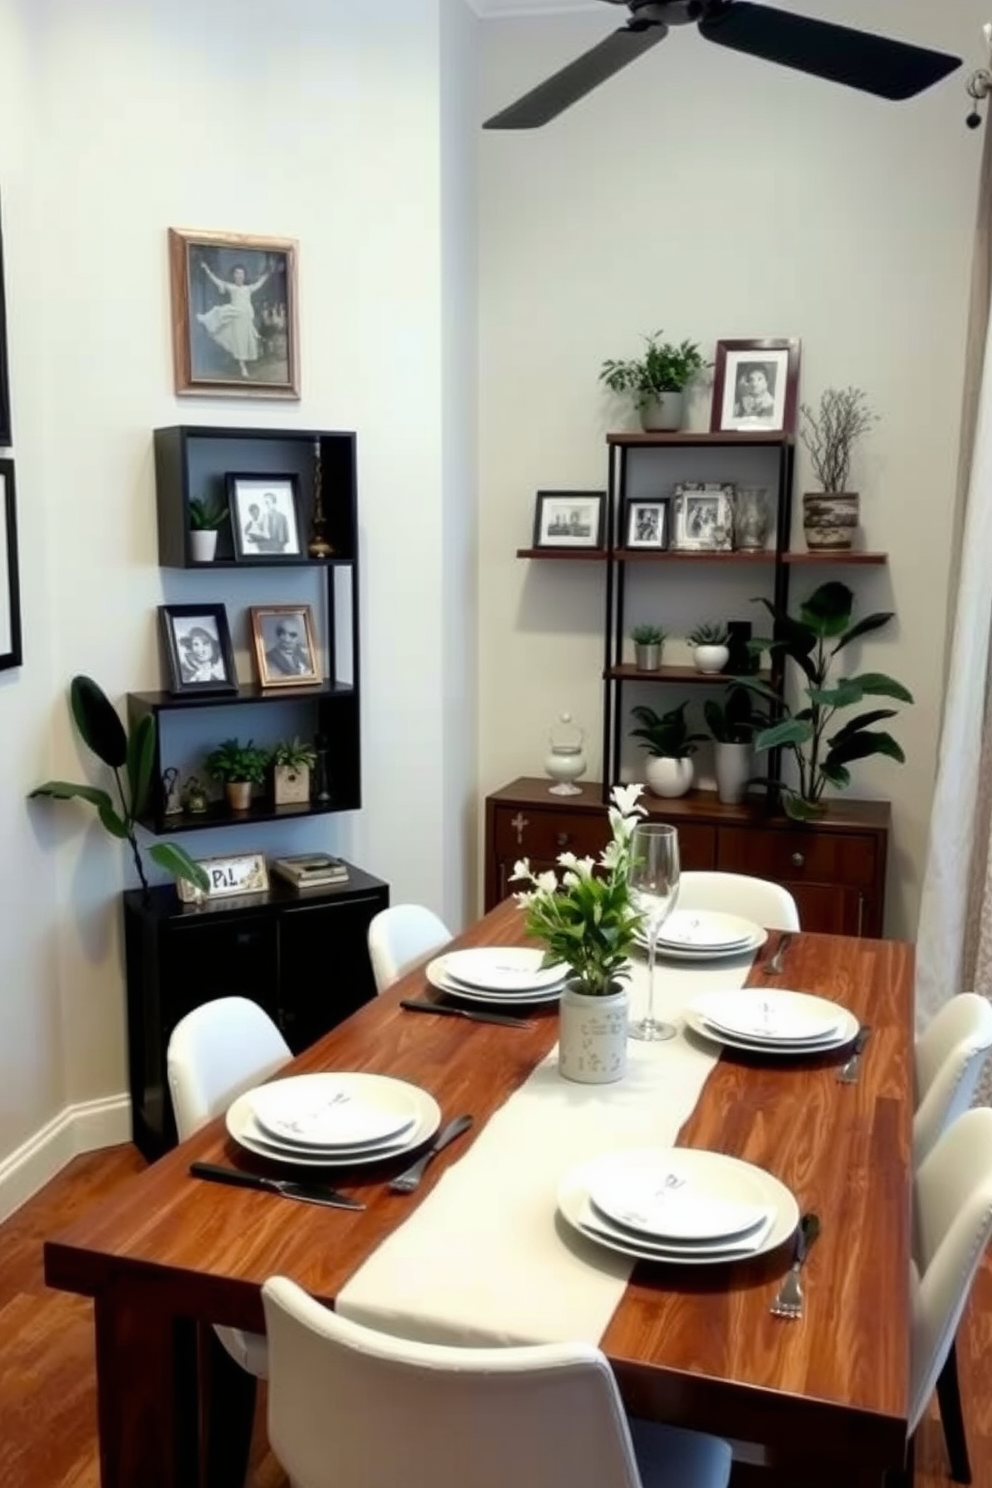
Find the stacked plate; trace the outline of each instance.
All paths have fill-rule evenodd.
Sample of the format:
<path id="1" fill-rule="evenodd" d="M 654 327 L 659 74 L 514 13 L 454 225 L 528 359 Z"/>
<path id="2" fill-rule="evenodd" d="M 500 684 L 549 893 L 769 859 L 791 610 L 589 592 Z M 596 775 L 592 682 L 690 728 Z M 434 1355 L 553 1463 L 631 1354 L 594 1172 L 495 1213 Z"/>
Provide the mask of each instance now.
<path id="1" fill-rule="evenodd" d="M 568 969 L 561 963 L 544 968 L 541 950 L 518 947 L 481 947 L 449 953 L 433 959 L 426 968 L 427 979 L 435 988 L 464 1001 L 509 1004 L 528 1004 L 552 1002 L 560 999 Z"/>
<path id="2" fill-rule="evenodd" d="M 366 1073 L 338 1072 L 290 1077 L 268 1083 L 240 1095 L 226 1112 L 227 1131 L 238 1144 L 261 1156 L 308 1166 L 343 1166 L 384 1159 L 415 1149 L 432 1136 L 440 1122 L 441 1111 L 432 1096 L 416 1086 L 395 1078 Z"/>
<path id="3" fill-rule="evenodd" d="M 662 925 L 657 945 L 658 952 L 668 957 L 690 961 L 707 960 L 753 953 L 767 940 L 767 931 L 757 923 L 736 915 L 703 910 L 675 909 Z M 642 934 L 637 937 L 642 945 L 647 945 L 647 937 Z"/>
<path id="4" fill-rule="evenodd" d="M 712 1265 L 759 1255 L 782 1243 L 794 1230 L 799 1218 L 798 1204 L 789 1190 L 769 1173 L 739 1159 L 702 1149 L 637 1149 L 607 1153 L 568 1172 L 558 1190 L 558 1208 L 565 1220 L 583 1235 L 605 1247 L 636 1258 L 685 1265 Z"/>
<path id="5" fill-rule="evenodd" d="M 686 1024 L 705 1037 L 733 1048 L 792 1057 L 838 1049 L 854 1039 L 859 1029 L 858 1018 L 837 1003 L 809 994 L 777 988 L 763 989 L 746 988 L 714 991 L 701 994 L 690 1002 L 685 1013 Z"/>

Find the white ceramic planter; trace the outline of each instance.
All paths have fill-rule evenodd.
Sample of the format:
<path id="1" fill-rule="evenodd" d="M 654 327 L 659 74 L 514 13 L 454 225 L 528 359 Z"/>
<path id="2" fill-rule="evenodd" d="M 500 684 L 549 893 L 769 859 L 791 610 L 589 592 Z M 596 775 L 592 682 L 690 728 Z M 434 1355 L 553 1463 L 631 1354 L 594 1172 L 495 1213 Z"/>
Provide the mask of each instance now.
<path id="1" fill-rule="evenodd" d="M 663 392 L 642 405 L 640 409 L 640 416 L 642 427 L 645 431 L 674 431 L 681 428 L 684 406 L 684 392 Z"/>
<path id="2" fill-rule="evenodd" d="M 211 562 L 215 558 L 218 539 L 218 533 L 216 529 L 210 530 L 194 530 L 190 532 L 191 553 L 194 562 Z"/>
<path id="3" fill-rule="evenodd" d="M 273 767 L 273 797 L 275 806 L 290 804 L 306 804 L 310 798 L 310 767 L 306 765 L 299 766 L 277 765 Z"/>
<path id="4" fill-rule="evenodd" d="M 699 644 L 694 647 L 694 665 L 699 672 L 707 674 L 718 674 L 729 661 L 729 648 L 725 645 L 719 645 Z"/>
<path id="5" fill-rule="evenodd" d="M 622 1079 L 626 1071 L 628 1032 L 628 991 L 624 987 L 612 995 L 603 997 L 587 996 L 566 986 L 559 1004 L 559 1072 L 562 1077 L 579 1083 L 594 1084 L 610 1083 Z"/>
<path id="6" fill-rule="evenodd" d="M 717 781 L 719 802 L 726 804 L 738 804 L 745 798 L 746 784 L 752 770 L 752 746 L 747 743 L 737 743 L 715 742 L 715 770 Z"/>
<path id="7" fill-rule="evenodd" d="M 694 779 L 694 766 L 691 758 L 678 759 L 653 756 L 648 756 L 645 767 L 645 773 L 648 786 L 652 793 L 661 797 L 671 798 L 685 795 L 691 787 Z"/>

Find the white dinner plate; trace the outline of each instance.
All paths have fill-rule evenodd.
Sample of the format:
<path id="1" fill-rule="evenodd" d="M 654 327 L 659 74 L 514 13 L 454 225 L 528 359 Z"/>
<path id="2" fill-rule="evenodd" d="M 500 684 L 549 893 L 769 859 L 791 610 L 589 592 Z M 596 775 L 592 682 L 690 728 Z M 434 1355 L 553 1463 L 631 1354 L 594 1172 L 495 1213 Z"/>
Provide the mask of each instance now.
<path id="1" fill-rule="evenodd" d="M 412 1124 L 416 1113 L 407 1082 L 364 1072 L 330 1072 L 275 1079 L 248 1092 L 250 1106 L 259 1125 L 271 1136 L 297 1146 L 342 1147 L 373 1142 L 396 1136 Z"/>
<path id="2" fill-rule="evenodd" d="M 703 993 L 693 999 L 690 1006 L 712 1026 L 732 1035 L 755 1041 L 800 1045 L 832 1038 L 838 1034 L 845 1009 L 836 1003 L 817 996 L 775 987 L 727 989 Z"/>
<path id="3" fill-rule="evenodd" d="M 710 1241 L 728 1243 L 759 1228 L 770 1217 L 762 1186 L 747 1167 L 727 1169 L 723 1164 L 705 1166 L 682 1158 L 683 1149 L 674 1148 L 663 1163 L 608 1162 L 593 1170 L 586 1181 L 592 1205 L 611 1222 L 659 1244 Z"/>
<path id="4" fill-rule="evenodd" d="M 755 922 L 734 914 L 676 907 L 663 923 L 657 942 L 667 948 L 703 951 L 739 949 L 764 929 Z"/>
<path id="5" fill-rule="evenodd" d="M 368 1161 L 407 1149 L 411 1128 L 405 1128 L 400 1134 L 368 1143 L 326 1147 L 309 1144 L 298 1144 L 276 1138 L 266 1131 L 250 1112 L 241 1126 L 241 1137 L 251 1141 L 254 1150 L 263 1151 L 269 1156 L 285 1161 L 317 1159 L 323 1161 Z"/>
<path id="6" fill-rule="evenodd" d="M 603 1154 L 568 1171 L 558 1187 L 558 1208 L 564 1219 L 587 1238 L 630 1257 L 682 1265 L 712 1265 L 763 1254 L 782 1244 L 795 1230 L 799 1217 L 799 1206 L 793 1194 L 774 1176 L 753 1165 L 722 1154 L 697 1149 L 641 1148 Z M 632 1232 L 627 1238 L 616 1227 L 590 1218 L 590 1185 L 609 1172 L 669 1172 L 674 1161 L 689 1179 L 757 1196 L 758 1206 L 772 1215 L 771 1223 L 760 1227 L 749 1237 L 728 1237 L 722 1245 L 671 1241 L 671 1245 Z"/>
<path id="7" fill-rule="evenodd" d="M 686 1025 L 705 1038 L 728 1047 L 751 1053 L 760 1053 L 774 1056 L 795 1058 L 829 1052 L 842 1048 L 855 1038 L 860 1026 L 857 1018 L 847 1010 L 843 1011 L 838 1031 L 834 1036 L 817 1041 L 804 1041 L 800 1043 L 785 1043 L 780 1040 L 771 1042 L 746 1038 L 723 1031 L 711 1024 L 699 1013 L 688 1007 L 683 1015 Z"/>
<path id="8" fill-rule="evenodd" d="M 566 974 L 566 969 L 561 963 L 543 968 L 544 953 L 538 949 L 510 946 L 506 947 L 479 947 L 448 953 L 437 959 L 442 962 L 444 974 L 460 985 L 502 994 L 520 993 L 547 990 L 561 982 Z"/>
<path id="9" fill-rule="evenodd" d="M 763 945 L 768 937 L 768 931 L 758 928 L 748 941 L 726 948 L 702 948 L 678 947 L 659 942 L 657 949 L 657 956 L 672 960 L 677 960 L 689 963 L 701 963 L 729 959 L 738 956 L 751 955 Z M 636 936 L 637 943 L 643 951 L 647 951 L 647 942 L 642 936 Z"/>
<path id="10" fill-rule="evenodd" d="M 226 1112 L 226 1124 L 229 1135 L 243 1148 L 271 1160 L 279 1160 L 301 1166 L 326 1167 L 342 1167 L 379 1160 L 414 1149 L 430 1138 L 441 1124 L 441 1110 L 430 1093 L 412 1085 L 407 1085 L 415 1110 L 413 1123 L 392 1141 L 379 1145 L 329 1151 L 292 1149 L 259 1135 L 249 1098 L 252 1092 L 246 1092 L 235 1100 Z"/>
<path id="11" fill-rule="evenodd" d="M 490 991 L 465 986 L 446 974 L 443 964 L 446 958 L 442 956 L 429 962 L 425 971 L 426 978 L 433 987 L 449 995 L 472 1002 L 508 1004 L 530 1004 L 554 1002 L 559 1000 L 564 987 L 564 979 L 560 980 L 550 988 L 541 988 L 529 991 L 504 992 Z"/>

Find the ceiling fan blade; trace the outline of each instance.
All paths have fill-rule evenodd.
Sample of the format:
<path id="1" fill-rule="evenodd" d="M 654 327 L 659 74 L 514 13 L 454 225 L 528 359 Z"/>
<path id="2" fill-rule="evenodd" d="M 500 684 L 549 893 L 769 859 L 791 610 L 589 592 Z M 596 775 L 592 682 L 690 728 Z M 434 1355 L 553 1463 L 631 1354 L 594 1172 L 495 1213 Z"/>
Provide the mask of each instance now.
<path id="1" fill-rule="evenodd" d="M 557 116 L 667 36 L 667 26 L 658 23 L 634 28 L 626 27 L 616 31 L 515 102 L 485 122 L 484 129 L 526 129 L 539 127 Z"/>
<path id="2" fill-rule="evenodd" d="M 916 95 L 962 65 L 960 58 L 877 35 L 802 16 L 746 0 L 734 0 L 698 22 L 700 32 L 708 41 L 891 100 L 902 100 Z"/>

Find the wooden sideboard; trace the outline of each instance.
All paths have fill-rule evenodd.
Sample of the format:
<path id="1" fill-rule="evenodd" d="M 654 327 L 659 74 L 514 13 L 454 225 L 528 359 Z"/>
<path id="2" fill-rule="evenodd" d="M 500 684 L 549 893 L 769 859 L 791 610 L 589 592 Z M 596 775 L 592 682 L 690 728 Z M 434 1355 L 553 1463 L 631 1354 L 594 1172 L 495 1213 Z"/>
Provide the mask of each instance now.
<path id="1" fill-rule="evenodd" d="M 646 794 L 642 799 L 652 819 L 673 823 L 679 830 L 682 867 L 691 870 L 722 870 L 769 878 L 784 885 L 796 898 L 804 931 L 882 937 L 890 808 L 887 802 L 838 799 L 815 824 L 796 824 L 783 815 L 769 815 L 760 804 L 722 805 L 712 792 L 695 791 L 682 798 L 664 800 Z M 547 779 L 521 778 L 487 796 L 485 826 L 485 907 L 488 911 L 515 890 L 511 878 L 515 861 L 526 856 L 537 869 L 553 867 L 560 851 L 597 855 L 610 836 L 601 783 L 585 782 L 577 796 L 553 796 Z"/>

